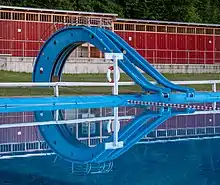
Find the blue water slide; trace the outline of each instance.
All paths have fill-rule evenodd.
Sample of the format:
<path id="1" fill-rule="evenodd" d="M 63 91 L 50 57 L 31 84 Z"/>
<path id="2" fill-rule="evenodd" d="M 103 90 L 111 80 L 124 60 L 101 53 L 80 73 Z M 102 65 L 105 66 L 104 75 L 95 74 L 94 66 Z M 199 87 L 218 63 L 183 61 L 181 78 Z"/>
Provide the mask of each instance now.
<path id="1" fill-rule="evenodd" d="M 136 117 L 129 123 L 119 131 L 118 135 L 118 139 L 119 141 L 123 141 L 137 134 L 137 135 L 139 134 L 138 131 L 145 123 L 149 122 L 152 118 L 156 117 L 161 116 L 161 114 L 158 110 L 158 112 L 154 111 L 144 111 L 142 114 Z M 107 157 L 109 156 L 117 150 L 114 149 L 110 150 L 106 150 L 101 153 L 99 153 L 101 154 L 94 159 L 95 160 L 102 161 L 106 161 L 112 158 Z M 113 138 L 114 137 L 111 137 L 104 142 L 112 142 Z"/>
<path id="2" fill-rule="evenodd" d="M 136 131 L 136 132 L 131 135 L 123 140 L 124 142 L 124 147 L 116 150 L 111 153 L 107 158 L 114 159 L 115 159 L 127 151 L 138 142 L 145 136 L 155 129 L 160 125 L 170 118 L 179 114 L 184 113 L 184 114 L 189 113 L 193 113 L 194 111 L 193 109 L 177 110 L 173 110 L 169 108 L 161 113 L 163 114 L 157 117 L 153 117 L 156 118 L 151 120 L 147 122 L 146 122 L 139 127 Z"/>
<path id="3" fill-rule="evenodd" d="M 125 145 L 121 148 L 112 150 L 106 150 L 101 153 L 93 160 L 101 161 L 112 160 L 118 157 L 127 151 L 145 136 L 155 129 L 165 121 L 170 118 L 174 116 L 182 113 L 186 114 L 188 113 L 192 113 L 195 111 L 192 109 L 177 110 L 173 110 L 170 108 L 166 109 L 162 108 L 161 107 L 160 111 L 153 111 L 155 112 L 149 111 L 145 111 L 140 115 L 136 117 L 122 129 L 119 132 L 119 138 L 118 136 L 119 141 L 123 141 Z M 107 142 L 111 141 L 112 137 L 105 141 Z"/>
<path id="4" fill-rule="evenodd" d="M 51 82 L 54 76 L 60 79 L 65 62 L 70 53 L 78 46 L 84 43 L 88 42 L 99 48 L 103 52 L 120 52 L 120 51 L 108 37 L 104 34 L 98 34 L 95 29 L 84 27 L 67 27 L 56 32 L 46 41 L 41 49 L 35 62 L 33 74 L 33 82 Z M 76 163 L 87 163 L 93 161 L 94 158 L 98 160 L 93 162 L 100 162 L 97 157 L 98 156 L 105 151 L 104 143 L 94 148 L 90 148 L 82 145 L 78 140 L 71 138 L 65 125 L 49 125 L 45 126 L 39 126 L 40 133 L 53 151 L 63 158 Z M 145 79 L 144 75 L 139 72 L 132 63 L 127 60 L 125 61 L 120 61 L 120 67 L 128 73 L 132 78 L 146 89 L 150 89 L 157 92 L 163 92 L 164 88 L 154 86 Z M 79 107 L 88 106 L 88 98 L 84 97 L 79 97 L 76 102 L 70 98 L 68 102 L 68 105 L 64 103 L 68 99 L 51 99 L 51 102 L 55 102 L 58 107 L 63 105 L 68 107 L 75 106 Z M 48 111 L 48 106 L 35 112 L 35 118 L 37 122 L 54 120 L 54 114 L 52 110 L 53 105 Z M 115 103 L 112 98 L 107 97 L 101 100 L 102 105 L 106 105 L 104 102 L 112 103 L 112 107 L 124 102 L 119 96 Z M 97 102 L 92 101 L 90 105 L 97 106 Z M 14 108 L 23 109 L 23 106 L 11 107 Z M 27 106 L 32 106 L 31 101 L 27 100 L 30 104 Z M 28 107 L 29 110 L 32 107 Z M 64 101 L 63 103 L 59 101 Z"/>
<path id="5" fill-rule="evenodd" d="M 51 82 L 54 76 L 55 77 L 61 78 L 63 68 L 66 60 L 69 55 L 75 48 L 84 43 L 89 42 L 104 53 L 121 52 L 120 45 L 116 44 L 105 32 L 98 28 L 95 29 L 91 28 L 77 26 L 79 27 L 68 27 L 57 31 L 45 42 L 38 55 L 35 61 L 33 76 L 33 82 Z M 51 125 L 38 126 L 42 136 L 43 136 L 48 145 L 58 155 L 67 160 L 77 163 L 102 162 L 106 160 L 111 151 L 106 151 L 104 143 L 100 144 L 93 148 L 89 148 L 76 139 L 72 138 L 67 129 L 67 125 Z M 26 109 L 30 110 L 35 109 L 35 119 L 37 122 L 54 120 L 54 109 L 56 109 L 75 107 L 81 108 L 89 106 L 99 107 L 108 105 L 112 107 L 117 106 L 120 104 L 126 104 L 125 98 L 132 100 L 140 98 L 140 95 L 133 97 L 117 96 L 95 97 L 100 99 L 97 101 L 91 97 L 68 97 L 63 98 L 54 97 L 50 99 L 34 99 L 25 99 L 28 103 L 27 107 L 23 106 L 22 101 L 24 104 L 24 99 L 20 99 L 19 105 L 13 105 L 13 102 L 9 99 L 4 99 L 7 106 L 4 110 L 7 108 L 17 109 L 21 110 Z M 136 68 L 133 61 L 126 54 L 124 61 L 119 61 L 120 67 L 137 83 L 143 88 L 147 90 L 151 90 L 157 92 L 167 92 L 170 88 L 159 87 L 150 83 Z M 135 127 L 131 126 L 121 132 L 121 137 L 129 138 L 141 128 L 137 123 Z M 38 108 L 32 106 L 33 101 L 37 101 Z M 114 137 L 110 137 L 109 139 L 110 143 Z M 160 97 L 161 98 L 160 94 L 153 94 Z M 11 101 L 11 107 L 7 107 Z M 40 107 L 40 102 L 43 103 Z M 136 123 L 138 121 L 132 120 Z M 46 100 L 46 103 L 42 102 Z"/>
<path id="6" fill-rule="evenodd" d="M 134 49 L 124 40 L 118 35 L 111 31 L 99 28 L 99 29 L 109 37 L 121 50 L 129 60 L 142 70 L 153 78 L 160 84 L 174 91 L 186 92 L 188 94 L 192 96 L 193 95 L 195 90 L 191 88 L 180 86 L 175 84 L 171 82 L 167 79 L 159 72 L 146 60 Z"/>
<path id="7" fill-rule="evenodd" d="M 130 77 L 139 85 L 144 89 L 144 90 L 149 91 L 157 92 L 165 94 L 170 93 L 170 89 L 159 87 L 149 82 L 145 76 L 140 72 L 132 62 L 130 62 L 129 58 L 125 55 L 123 60 L 119 60 L 118 63 L 119 67 Z M 120 48 L 107 37 L 106 34 L 99 29 L 94 27 L 93 27 L 91 28 L 90 28 L 93 33 L 94 34 L 95 34 L 110 48 L 112 52 L 117 53 L 121 53 L 121 52 Z"/>

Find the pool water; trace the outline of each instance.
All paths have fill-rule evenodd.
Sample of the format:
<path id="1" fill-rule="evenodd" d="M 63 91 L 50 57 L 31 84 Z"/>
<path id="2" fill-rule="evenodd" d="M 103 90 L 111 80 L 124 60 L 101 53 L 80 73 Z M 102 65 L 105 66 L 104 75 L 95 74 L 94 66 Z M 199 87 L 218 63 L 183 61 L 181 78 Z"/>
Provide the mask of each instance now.
<path id="1" fill-rule="evenodd" d="M 220 114 L 201 114 L 187 116 L 183 115 L 171 118 L 157 128 L 157 130 L 150 133 L 145 139 L 145 143 L 136 145 L 117 159 L 113 161 L 113 167 L 111 171 L 103 174 L 90 174 L 83 176 L 79 176 L 72 172 L 72 164 L 54 155 L 7 159 L 0 159 L 0 185 L 60 185 L 58 184 L 67 185 L 220 185 L 220 150 L 218 146 L 220 146 L 220 139 L 211 137 L 220 135 Z M 0 129 L 0 150 L 6 151 L 5 146 L 1 144 L 19 142 L 18 149 L 22 151 L 25 141 L 34 142 L 41 138 L 37 137 L 35 127 L 24 127 L 22 128 L 10 128 Z M 65 119 L 81 119 L 88 114 L 96 117 L 107 116 L 112 116 L 112 110 L 102 109 L 91 109 L 89 110 L 78 110 L 65 115 Z M 13 124 L 22 121 L 30 122 L 34 120 L 33 114 L 21 114 L 27 117 L 23 117 L 16 113 L 16 115 L 10 114 L 4 114 L 0 115 L 1 124 L 9 123 Z M 120 112 L 120 116 L 136 116 L 142 113 L 142 109 L 131 109 L 127 110 L 122 108 Z M 97 121 L 90 128 L 91 137 L 98 137 L 100 133 L 100 124 L 104 125 L 105 121 L 101 122 Z M 88 146 L 88 140 L 84 140 L 88 133 L 83 131 L 88 126 L 84 125 L 83 130 L 80 126 L 76 129 L 83 132 L 77 136 L 79 140 L 82 139 Z M 187 140 L 187 138 L 202 137 L 210 135 L 210 139 L 191 140 Z M 154 143 L 158 140 L 171 140 L 176 142 L 167 141 L 169 142 Z M 122 128 L 130 120 L 125 120 L 121 122 Z M 72 130 L 74 134 L 76 128 L 73 124 Z M 107 128 L 103 127 L 102 136 Z M 179 138 L 186 138 L 185 140 L 179 140 Z M 12 148 L 6 147 L 10 150 Z"/>
<path id="2" fill-rule="evenodd" d="M 185 141 L 174 142 L 137 145 L 114 161 L 114 166 L 111 172 L 104 174 L 98 174 L 83 176 L 76 176 L 71 173 L 71 164 L 59 158 L 55 163 L 53 163 L 55 156 L 36 157 L 5 160 L 0 160 L 0 184 L 21 185 L 40 185 L 56 185 L 60 184 L 65 185 L 114 185 L 118 184 L 123 185 L 200 185 L 216 185 L 220 184 L 220 150 L 218 146 L 220 145 L 220 139 L 213 139 L 209 140 Z"/>

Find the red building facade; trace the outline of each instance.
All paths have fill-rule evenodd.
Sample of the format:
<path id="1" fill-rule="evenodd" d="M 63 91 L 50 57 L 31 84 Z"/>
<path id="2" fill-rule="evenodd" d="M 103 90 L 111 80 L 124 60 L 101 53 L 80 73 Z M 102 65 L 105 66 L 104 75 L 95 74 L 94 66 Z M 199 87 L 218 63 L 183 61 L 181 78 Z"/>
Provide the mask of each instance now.
<path id="1" fill-rule="evenodd" d="M 34 57 L 36 56 L 45 40 L 53 33 L 57 30 L 66 26 L 71 25 L 80 25 L 97 26 L 101 26 L 106 27 L 111 29 L 113 20 L 117 15 L 115 14 L 110 14 L 92 13 L 86 12 L 64 11 L 56 10 L 23 8 L 17 7 L 0 6 L 0 54 L 8 54 L 13 56 Z M 86 57 L 100 57 L 100 53 L 93 47 L 87 46 L 87 53 Z M 85 54 L 82 55 L 85 56 Z"/>
<path id="2" fill-rule="evenodd" d="M 220 25 L 185 23 L 154 21 L 133 20 L 121 19 L 116 19 L 117 15 L 113 14 L 107 14 L 83 12 L 66 11 L 39 9 L 0 6 L 0 54 L 6 55 L 28 57 L 35 57 L 45 40 L 56 30 L 65 26 L 72 25 L 82 25 L 107 27 L 111 29 L 121 36 L 143 56 L 151 63 L 166 64 L 213 64 L 220 63 Z M 91 57 L 93 58 L 102 57 L 102 54 L 94 47 L 88 44 L 78 49 L 74 57 Z"/>
<path id="3" fill-rule="evenodd" d="M 134 20 L 118 19 L 114 24 L 114 31 L 122 37 L 141 54 L 145 58 L 152 63 L 169 64 L 214 64 L 220 62 L 220 25 L 208 25 L 204 24 L 184 23 L 171 22 L 157 21 L 148 21 Z"/>

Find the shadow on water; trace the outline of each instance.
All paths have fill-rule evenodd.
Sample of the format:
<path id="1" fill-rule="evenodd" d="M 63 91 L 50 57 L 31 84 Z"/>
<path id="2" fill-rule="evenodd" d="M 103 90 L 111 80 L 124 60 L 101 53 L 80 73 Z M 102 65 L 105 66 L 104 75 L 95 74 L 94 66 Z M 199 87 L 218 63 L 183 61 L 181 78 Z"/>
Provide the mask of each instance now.
<path id="1" fill-rule="evenodd" d="M 220 151 L 218 147 L 220 143 L 220 139 L 213 139 L 211 140 L 187 141 L 141 145 L 137 145 L 114 161 L 114 168 L 110 173 L 84 176 L 74 176 L 71 172 L 71 168 L 70 164 L 60 158 L 54 164 L 53 161 L 55 156 L 37 157 L 3 160 L 0 161 L 0 184 L 21 185 L 38 184 L 45 185 L 54 184 L 71 185 L 117 185 L 143 185 L 141 184 L 151 185 L 216 185 L 220 184 Z"/>

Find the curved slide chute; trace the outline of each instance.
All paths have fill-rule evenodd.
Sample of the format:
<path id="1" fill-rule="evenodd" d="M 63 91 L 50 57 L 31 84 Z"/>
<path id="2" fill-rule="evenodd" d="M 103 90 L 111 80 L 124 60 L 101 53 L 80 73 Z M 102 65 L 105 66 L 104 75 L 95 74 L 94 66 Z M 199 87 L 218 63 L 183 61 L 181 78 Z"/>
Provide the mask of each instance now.
<path id="1" fill-rule="evenodd" d="M 103 32 L 120 48 L 121 48 L 121 51 L 124 51 L 124 55 L 136 66 L 140 69 L 142 70 L 154 79 L 160 84 L 174 91 L 186 92 L 189 96 L 193 96 L 195 91 L 194 89 L 177 85 L 171 82 L 167 79 L 159 72 L 146 60 L 134 49 L 125 41 L 118 35 L 108 30 L 100 29 Z"/>
<path id="2" fill-rule="evenodd" d="M 149 82 L 146 77 L 142 74 L 141 73 L 132 62 L 131 63 L 129 59 L 125 54 L 123 60 L 119 60 L 118 64 L 121 69 L 130 77 L 139 85 L 146 91 L 151 91 L 166 94 L 170 93 L 170 89 L 164 89 L 166 88 L 156 86 Z M 121 53 L 121 49 L 102 31 L 105 29 L 97 28 L 91 28 L 91 29 L 95 34 L 99 36 L 100 40 L 101 38 L 103 42 L 106 43 L 111 50 L 111 52 L 117 53 Z"/>

